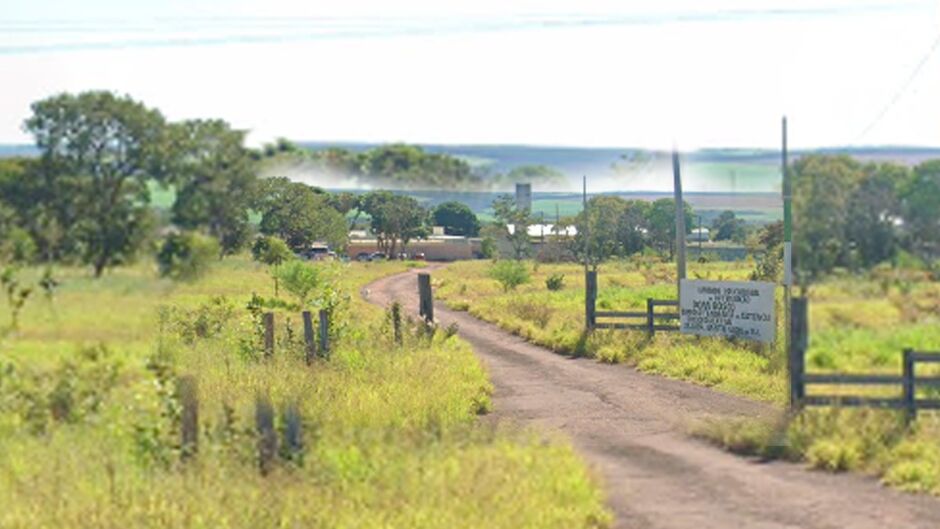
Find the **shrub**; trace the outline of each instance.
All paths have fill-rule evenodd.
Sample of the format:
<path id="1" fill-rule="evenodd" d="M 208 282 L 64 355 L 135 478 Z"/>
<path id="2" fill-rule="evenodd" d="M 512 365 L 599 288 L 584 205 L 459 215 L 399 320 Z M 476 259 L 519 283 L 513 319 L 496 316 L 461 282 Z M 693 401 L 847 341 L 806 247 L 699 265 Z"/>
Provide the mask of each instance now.
<path id="1" fill-rule="evenodd" d="M 548 324 L 555 310 L 542 302 L 532 301 L 512 300 L 508 306 L 509 310 L 517 317 L 523 320 L 534 323 L 544 329 Z"/>
<path id="2" fill-rule="evenodd" d="M 256 239 L 252 247 L 252 256 L 255 261 L 262 263 L 271 267 L 271 274 L 274 281 L 274 292 L 276 298 L 279 294 L 279 287 L 277 271 L 279 266 L 285 262 L 291 260 L 294 256 L 286 242 L 279 238 L 274 236 L 263 236 Z"/>
<path id="3" fill-rule="evenodd" d="M 836 439 L 820 439 L 811 444 L 806 454 L 806 458 L 813 468 L 835 472 L 841 472 L 858 468 L 861 458 L 857 445 L 851 441 Z"/>
<path id="4" fill-rule="evenodd" d="M 323 286 L 324 282 L 319 270 L 315 267 L 298 260 L 292 260 L 280 267 L 274 274 L 284 288 L 296 297 L 299 305 L 304 308 L 310 300 L 311 296 L 319 289 Z"/>
<path id="5" fill-rule="evenodd" d="M 530 274 L 524 262 L 512 260 L 496 261 L 491 267 L 489 271 L 489 275 L 500 284 L 504 292 L 509 292 L 517 287 L 530 281 Z"/>
<path id="6" fill-rule="evenodd" d="M 545 283 L 548 290 L 553 291 L 561 291 L 564 287 L 564 274 L 558 273 L 550 275 L 547 279 Z"/>
<path id="7" fill-rule="evenodd" d="M 498 257 L 498 250 L 495 238 L 489 237 L 484 237 L 481 242 L 481 252 L 484 258 L 490 259 L 494 259 Z"/>
<path id="8" fill-rule="evenodd" d="M 161 276 L 183 281 L 189 281 L 197 279 L 205 274 L 213 262 L 217 261 L 220 255 L 220 246 L 216 239 L 193 232 L 184 232 L 167 235 L 157 255 L 157 260 Z"/>

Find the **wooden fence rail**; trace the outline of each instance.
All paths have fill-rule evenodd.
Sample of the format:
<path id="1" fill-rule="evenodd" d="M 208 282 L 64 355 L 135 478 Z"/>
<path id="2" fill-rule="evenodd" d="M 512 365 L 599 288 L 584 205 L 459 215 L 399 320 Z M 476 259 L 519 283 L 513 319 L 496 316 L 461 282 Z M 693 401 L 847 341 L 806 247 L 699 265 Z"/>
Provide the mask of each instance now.
<path id="1" fill-rule="evenodd" d="M 902 371 L 901 375 L 881 374 L 825 374 L 805 373 L 805 354 L 808 347 L 808 304 L 805 298 L 794 298 L 792 302 L 791 335 L 789 357 L 791 407 L 795 409 L 808 406 L 875 407 L 904 410 L 908 421 L 916 418 L 918 410 L 940 410 L 940 399 L 917 398 L 918 389 L 926 387 L 940 387 L 940 376 L 916 376 L 916 364 L 921 363 L 940 363 L 940 352 L 922 352 L 906 349 L 902 351 Z M 807 395 L 807 386 L 814 385 L 841 386 L 896 386 L 900 388 L 901 397 L 876 397 L 852 395 Z"/>
<path id="2" fill-rule="evenodd" d="M 613 329 L 646 330 L 652 337 L 657 331 L 664 332 L 674 332 L 680 330 L 678 325 L 663 322 L 676 322 L 680 318 L 678 312 L 656 312 L 657 307 L 678 307 L 678 300 L 659 300 L 651 298 L 647 299 L 645 311 L 596 311 L 597 291 L 597 281 L 596 272 L 588 271 L 586 278 L 586 326 L 587 330 L 602 329 Z M 597 322 L 601 319 L 615 319 L 642 320 L 630 322 L 611 322 L 607 321 Z"/>

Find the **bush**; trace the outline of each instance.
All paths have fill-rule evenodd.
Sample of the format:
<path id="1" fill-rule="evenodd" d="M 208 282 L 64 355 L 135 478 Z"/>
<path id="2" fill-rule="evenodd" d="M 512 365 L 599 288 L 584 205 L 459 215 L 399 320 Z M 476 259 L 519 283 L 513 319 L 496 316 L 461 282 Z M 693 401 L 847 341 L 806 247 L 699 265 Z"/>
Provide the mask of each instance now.
<path id="1" fill-rule="evenodd" d="M 168 235 L 165 239 L 157 255 L 157 260 L 161 276 L 177 280 L 187 281 L 194 280 L 204 275 L 208 270 L 213 262 L 218 261 L 220 254 L 220 246 L 216 239 L 193 232 L 184 232 Z"/>
<path id="2" fill-rule="evenodd" d="M 524 262 L 512 260 L 506 260 L 502 261 L 498 261 L 492 265 L 489 271 L 490 277 L 498 282 L 501 286 L 504 292 L 509 292 L 517 287 L 530 281 L 530 274 Z"/>
<path id="3" fill-rule="evenodd" d="M 274 236 L 263 236 L 256 239 L 252 247 L 252 255 L 253 259 L 266 265 L 275 267 L 291 259 L 294 256 L 286 242 Z"/>
<path id="4" fill-rule="evenodd" d="M 315 292 L 323 286 L 324 281 L 320 274 L 318 269 L 308 264 L 298 260 L 292 260 L 280 267 L 275 273 L 275 275 L 285 289 L 296 297 L 301 308 L 305 308 L 311 297 Z"/>
<path id="5" fill-rule="evenodd" d="M 553 291 L 561 291 L 564 287 L 564 274 L 558 273 L 550 275 L 547 279 L 545 283 L 548 290 Z"/>

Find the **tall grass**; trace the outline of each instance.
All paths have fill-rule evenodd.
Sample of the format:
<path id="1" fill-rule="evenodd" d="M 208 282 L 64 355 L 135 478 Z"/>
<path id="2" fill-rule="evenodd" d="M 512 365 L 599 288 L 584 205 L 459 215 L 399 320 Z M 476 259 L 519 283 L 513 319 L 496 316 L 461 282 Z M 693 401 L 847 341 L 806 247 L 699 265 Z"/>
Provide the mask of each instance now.
<path id="1" fill-rule="evenodd" d="M 645 371 L 716 387 L 722 390 L 772 402 L 782 403 L 786 400 L 785 361 L 781 347 L 767 347 L 712 338 L 698 338 L 669 333 L 659 333 L 651 339 L 642 331 L 600 331 L 589 334 L 584 333 L 584 273 L 580 266 L 569 264 L 528 264 L 534 280 L 510 293 L 503 293 L 496 281 L 487 276 L 488 262 L 457 262 L 435 273 L 438 295 L 452 307 L 496 324 L 513 333 L 560 353 L 594 358 L 611 363 L 628 362 Z M 599 310 L 646 310 L 646 298 L 677 299 L 673 265 L 665 263 L 623 261 L 601 265 L 597 306 Z M 719 280 L 746 279 L 754 266 L 750 263 L 697 263 L 690 267 L 690 277 Z M 549 290 L 544 282 L 559 273 L 567 278 L 560 290 Z"/>
<path id="2" fill-rule="evenodd" d="M 186 285 L 158 279 L 148 265 L 119 269 L 97 282 L 77 270 L 60 269 L 63 286 L 52 303 L 32 299 L 24 314 L 20 332 L 3 340 L 0 361 L 0 432 L 0 526 L 5 527 L 424 527 L 604 527 L 610 522 L 598 484 L 566 442 L 535 433 L 484 425 L 476 419 L 489 408 L 490 385 L 480 364 L 464 342 L 440 332 L 431 337 L 416 325 L 410 326 L 402 345 L 396 344 L 382 312 L 358 299 L 357 288 L 378 277 L 406 269 L 403 263 L 347 264 L 336 276 L 345 299 L 330 358 L 305 365 L 301 319 L 291 310 L 277 309 L 277 352 L 268 362 L 253 354 L 258 328 L 246 307 L 253 293 L 271 297 L 271 280 L 264 269 L 239 256 L 222 261 L 204 278 Z M 282 459 L 267 477 L 258 473 L 254 405 L 259 394 L 271 399 L 279 433 L 286 424 L 283 413 L 294 408 L 302 418 L 302 458 Z M 178 444 L 178 404 L 172 383 L 183 374 L 196 379 L 200 421 L 198 455 L 183 463 Z M 69 408 L 69 419 L 53 410 Z M 99 353 L 76 353 L 91 347 Z"/>

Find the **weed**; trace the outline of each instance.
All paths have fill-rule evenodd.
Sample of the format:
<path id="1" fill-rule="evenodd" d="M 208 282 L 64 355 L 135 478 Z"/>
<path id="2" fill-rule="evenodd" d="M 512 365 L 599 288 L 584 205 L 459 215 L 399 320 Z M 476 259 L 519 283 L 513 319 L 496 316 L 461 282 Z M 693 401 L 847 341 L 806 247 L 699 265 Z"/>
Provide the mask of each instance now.
<path id="1" fill-rule="evenodd" d="M 556 273 L 549 276 L 545 281 L 546 287 L 549 291 L 559 291 L 564 289 L 564 274 L 560 273 Z"/>

